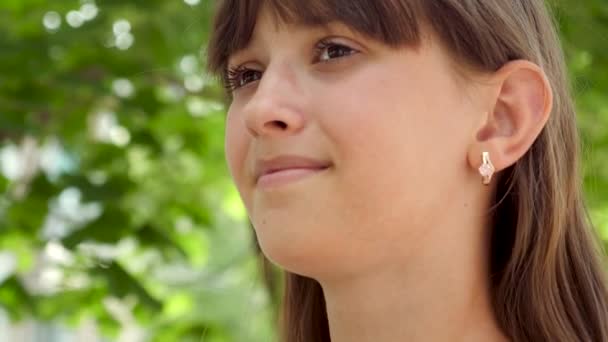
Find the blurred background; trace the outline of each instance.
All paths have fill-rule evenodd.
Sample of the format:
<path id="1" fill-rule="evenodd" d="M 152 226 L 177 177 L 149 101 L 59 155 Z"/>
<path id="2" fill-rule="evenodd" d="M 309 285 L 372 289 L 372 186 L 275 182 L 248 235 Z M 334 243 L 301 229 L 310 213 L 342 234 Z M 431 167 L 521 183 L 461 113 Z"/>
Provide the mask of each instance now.
<path id="1" fill-rule="evenodd" d="M 274 323 L 283 279 L 276 268 L 263 263 L 245 212 L 226 170 L 223 151 L 224 117 L 227 106 L 221 85 L 204 71 L 206 44 L 210 30 L 213 0 L 0 0 L 0 342 L 58 341 L 203 341 L 207 342 L 274 341 Z M 578 121 L 582 137 L 586 196 L 596 228 L 608 246 L 608 0 L 558 0 L 551 2 L 562 37 L 578 109 Z"/>

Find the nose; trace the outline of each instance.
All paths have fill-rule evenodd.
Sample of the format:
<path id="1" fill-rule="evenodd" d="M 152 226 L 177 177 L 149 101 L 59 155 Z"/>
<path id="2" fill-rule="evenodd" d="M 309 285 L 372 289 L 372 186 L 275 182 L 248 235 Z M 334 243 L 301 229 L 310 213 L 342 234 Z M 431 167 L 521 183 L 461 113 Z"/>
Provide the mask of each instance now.
<path id="1" fill-rule="evenodd" d="M 298 89 L 296 77 L 294 73 L 288 66 L 271 68 L 269 66 L 259 81 L 254 93 L 247 104 L 243 109 L 245 118 L 245 123 L 250 134 L 255 137 L 278 137 L 293 134 L 299 132 L 305 125 L 305 118 L 300 105 L 302 97 L 302 93 Z"/>

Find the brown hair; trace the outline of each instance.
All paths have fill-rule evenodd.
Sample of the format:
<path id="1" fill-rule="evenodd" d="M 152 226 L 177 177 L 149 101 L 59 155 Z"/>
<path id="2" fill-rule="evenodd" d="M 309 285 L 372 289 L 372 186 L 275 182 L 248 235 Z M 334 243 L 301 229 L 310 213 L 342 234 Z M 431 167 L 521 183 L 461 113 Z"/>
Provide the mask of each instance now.
<path id="1" fill-rule="evenodd" d="M 474 70 L 493 72 L 511 60 L 522 59 L 534 62 L 544 70 L 551 84 L 554 95 L 553 111 L 544 129 L 526 154 L 511 167 L 501 172 L 494 201 L 491 252 L 491 273 L 493 306 L 502 329 L 514 341 L 608 341 L 608 288 L 604 267 L 603 251 L 584 205 L 579 160 L 579 141 L 574 108 L 567 79 L 563 53 L 551 16 L 542 0 L 306 0 L 225 0 L 219 4 L 208 52 L 208 69 L 216 74 L 225 72 L 227 59 L 233 53 L 246 46 L 251 37 L 261 6 L 268 5 L 283 22 L 317 25 L 338 21 L 367 36 L 394 47 L 417 47 L 421 42 L 421 25 L 428 26 L 460 64 Z M 287 342 L 319 342 L 330 341 L 323 291 L 316 280 L 286 272 L 284 298 L 281 321 L 282 341 Z"/>

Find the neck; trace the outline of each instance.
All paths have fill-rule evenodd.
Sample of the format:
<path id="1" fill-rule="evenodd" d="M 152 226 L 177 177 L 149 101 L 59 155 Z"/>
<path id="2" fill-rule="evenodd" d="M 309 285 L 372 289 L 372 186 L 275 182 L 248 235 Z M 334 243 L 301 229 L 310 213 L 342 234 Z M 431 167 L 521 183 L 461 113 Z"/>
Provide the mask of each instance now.
<path id="1" fill-rule="evenodd" d="M 441 248 L 421 245 L 406 258 L 407 262 L 376 270 L 372 273 L 343 279 L 327 279 L 320 281 L 325 297 L 331 337 L 331 342 L 426 341 L 507 341 L 498 327 L 492 308 L 487 261 L 489 257 L 483 246 L 487 246 L 485 234 L 476 234 L 479 238 L 464 245 L 461 238 L 458 244 L 443 243 Z M 442 230 L 442 237 L 430 236 L 424 241 L 451 241 L 445 232 L 459 232 L 455 230 Z"/>

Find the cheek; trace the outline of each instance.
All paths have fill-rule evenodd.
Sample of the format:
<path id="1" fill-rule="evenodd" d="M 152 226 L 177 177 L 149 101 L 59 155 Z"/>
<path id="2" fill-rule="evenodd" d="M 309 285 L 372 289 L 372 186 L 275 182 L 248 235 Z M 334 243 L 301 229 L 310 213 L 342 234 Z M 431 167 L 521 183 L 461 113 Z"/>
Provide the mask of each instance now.
<path id="1" fill-rule="evenodd" d="M 452 133 L 461 130 L 454 118 L 459 114 L 456 105 L 459 101 L 449 82 L 423 67 L 420 71 L 405 69 L 395 72 L 395 67 L 381 70 L 373 70 L 357 79 L 353 79 L 339 88 L 326 89 L 320 97 L 324 106 L 322 120 L 323 129 L 330 138 L 336 149 L 336 162 L 340 167 L 340 191 L 346 207 L 354 207 L 353 213 L 361 213 L 361 216 L 353 219 L 362 230 L 357 233 L 369 238 L 396 236 L 405 224 L 412 229 L 427 226 L 432 221 L 442 191 L 449 185 L 441 182 L 455 182 L 453 169 L 461 167 L 459 156 L 466 157 L 459 136 Z M 382 232 L 378 230 L 378 226 L 386 227 Z"/>
<path id="2" fill-rule="evenodd" d="M 345 155 L 356 156 L 372 169 L 376 165 L 383 165 L 393 169 L 402 167 L 405 175 L 414 172 L 431 172 L 437 172 L 441 162 L 452 163 L 459 161 L 458 154 L 465 158 L 471 123 L 466 120 L 468 115 L 462 92 L 458 90 L 453 80 L 435 63 L 415 59 L 408 63 L 396 63 L 370 68 L 339 88 L 326 89 L 323 101 L 328 113 L 325 128 L 335 139 Z"/>
<path id="3" fill-rule="evenodd" d="M 409 71 L 393 72 L 390 67 L 380 69 L 372 69 L 340 86 L 327 89 L 319 94 L 324 105 L 322 123 L 324 129 L 340 150 L 336 157 L 346 163 L 354 163 L 353 169 L 366 169 L 361 171 L 372 172 L 378 167 L 386 167 L 390 165 L 391 169 L 400 168 L 402 163 L 409 164 L 421 155 L 416 147 L 426 145 L 425 141 L 431 134 L 430 130 L 433 125 L 429 119 L 432 114 L 419 93 L 424 93 L 420 84 L 405 77 L 396 76 Z M 383 174 L 391 170 L 381 170 Z"/>
<path id="4" fill-rule="evenodd" d="M 232 178 L 240 193 L 242 193 L 245 188 L 247 174 L 246 171 L 247 164 L 246 163 L 247 150 L 249 145 L 248 135 L 242 122 L 229 113 L 226 120 L 225 139 L 225 153 L 227 165 Z"/>
<path id="5" fill-rule="evenodd" d="M 422 184 L 414 178 L 418 176 L 417 170 L 412 166 L 420 155 L 414 145 L 420 130 L 414 128 L 421 125 L 407 110 L 394 103 L 394 97 L 381 89 L 389 89 L 394 86 L 384 82 L 379 91 L 379 82 L 374 79 L 362 79 L 343 86 L 346 91 L 332 89 L 323 95 L 323 116 L 319 120 L 334 149 L 334 155 L 336 166 L 336 190 L 331 192 L 340 195 L 335 198 L 339 216 L 348 218 L 349 223 L 344 228 L 352 234 L 351 239 L 363 241 L 388 241 L 403 233 L 403 224 L 409 218 L 413 218 L 412 211 L 415 210 L 416 200 L 413 195 Z"/>

